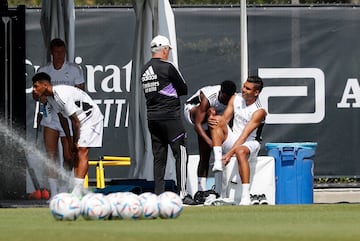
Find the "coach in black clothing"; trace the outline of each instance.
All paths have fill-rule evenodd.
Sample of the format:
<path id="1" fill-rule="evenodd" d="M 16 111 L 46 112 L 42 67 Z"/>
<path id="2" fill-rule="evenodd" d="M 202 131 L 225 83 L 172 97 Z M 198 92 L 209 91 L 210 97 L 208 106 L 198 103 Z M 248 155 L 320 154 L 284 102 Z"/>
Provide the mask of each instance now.
<path id="1" fill-rule="evenodd" d="M 187 168 L 187 154 L 185 142 L 186 134 L 181 117 L 181 109 L 180 96 L 187 95 L 187 86 L 180 72 L 168 59 L 171 48 L 168 38 L 158 35 L 151 42 L 152 59 L 145 64 L 142 70 L 141 80 L 146 99 L 148 124 L 149 130 L 151 134 L 152 146 L 154 161 L 154 172 L 155 194 L 159 195 L 165 191 L 165 183 L 164 179 L 167 160 L 168 148 L 169 144 L 171 148 L 176 162 L 176 175 L 178 192 L 184 204 L 192 204 L 193 200 L 187 193 L 185 188 L 186 184 Z"/>

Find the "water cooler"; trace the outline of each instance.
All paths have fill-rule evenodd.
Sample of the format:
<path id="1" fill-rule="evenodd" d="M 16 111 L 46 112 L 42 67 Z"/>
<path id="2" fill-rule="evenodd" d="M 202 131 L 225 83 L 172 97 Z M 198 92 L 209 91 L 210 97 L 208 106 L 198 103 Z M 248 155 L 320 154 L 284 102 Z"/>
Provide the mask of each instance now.
<path id="1" fill-rule="evenodd" d="M 275 199 L 276 204 L 313 204 L 313 181 L 314 177 L 313 168 L 313 158 L 315 154 L 317 143 L 309 142 L 304 142 L 302 143 L 267 143 L 265 146 L 268 151 L 268 155 L 274 157 L 275 161 L 275 180 L 276 184 Z"/>

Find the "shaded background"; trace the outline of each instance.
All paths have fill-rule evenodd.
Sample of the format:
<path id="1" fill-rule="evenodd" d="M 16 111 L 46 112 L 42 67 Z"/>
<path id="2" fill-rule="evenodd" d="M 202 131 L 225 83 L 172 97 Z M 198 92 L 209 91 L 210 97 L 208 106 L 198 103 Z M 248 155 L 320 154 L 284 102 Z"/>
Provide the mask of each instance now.
<path id="1" fill-rule="evenodd" d="M 358 126 L 359 112 L 353 104 L 348 108 L 337 108 L 349 78 L 357 79 L 359 62 L 358 58 L 360 49 L 357 33 L 359 30 L 360 10 L 356 8 L 334 7 L 299 8 L 295 7 L 254 7 L 248 9 L 249 74 L 256 74 L 260 68 L 319 68 L 325 75 L 325 118 L 320 123 L 302 124 L 266 124 L 263 135 L 264 139 L 261 154 L 266 156 L 265 143 L 272 142 L 318 142 L 315 160 L 314 176 L 359 176 L 360 166 L 358 159 L 359 149 Z M 128 111 L 131 106 L 128 89 L 131 62 L 135 28 L 135 16 L 132 8 L 78 8 L 76 12 L 75 62 L 83 68 L 87 82 L 88 93 L 97 100 L 105 116 L 104 143 L 103 148 L 92 150 L 90 158 L 96 158 L 101 155 L 129 156 L 128 131 Z M 189 96 L 202 86 L 217 84 L 226 79 L 236 81 L 240 90 L 240 8 L 174 8 L 177 38 L 179 67 L 189 85 Z M 308 92 L 306 97 L 274 97 L 269 99 L 269 113 L 314 113 L 314 79 L 264 79 L 266 87 L 273 86 L 290 85 L 307 86 Z M 40 24 L 40 9 L 26 9 L 26 58 L 27 88 L 31 88 L 31 78 L 41 61 L 44 52 Z M 36 134 L 33 128 L 34 106 L 30 94 L 27 94 L 27 138 L 31 142 Z M 197 138 L 191 126 L 186 125 L 188 132 L 188 145 L 190 154 L 197 154 Z M 127 178 L 129 169 L 113 167 L 106 172 L 108 177 Z M 349 102 L 356 102 L 360 97 L 359 89 L 353 88 L 353 98 Z M 112 83 L 119 83 L 115 89 Z"/>

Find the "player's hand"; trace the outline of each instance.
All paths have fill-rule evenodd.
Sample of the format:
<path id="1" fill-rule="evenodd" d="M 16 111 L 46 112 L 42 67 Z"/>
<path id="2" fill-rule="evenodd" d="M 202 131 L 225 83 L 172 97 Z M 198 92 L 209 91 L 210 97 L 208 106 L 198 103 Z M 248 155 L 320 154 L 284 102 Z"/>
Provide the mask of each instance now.
<path id="1" fill-rule="evenodd" d="M 229 163 L 232 156 L 233 155 L 228 152 L 222 156 L 222 161 L 225 166 Z"/>
<path id="2" fill-rule="evenodd" d="M 221 116 L 209 116 L 208 120 L 208 124 L 210 128 L 213 128 L 217 126 L 221 121 Z"/>

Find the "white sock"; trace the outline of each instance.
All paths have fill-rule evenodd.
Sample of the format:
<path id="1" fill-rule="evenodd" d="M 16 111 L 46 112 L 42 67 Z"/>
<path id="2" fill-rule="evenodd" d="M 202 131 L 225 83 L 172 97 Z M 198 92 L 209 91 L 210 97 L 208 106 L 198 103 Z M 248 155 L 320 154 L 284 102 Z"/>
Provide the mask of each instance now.
<path id="1" fill-rule="evenodd" d="M 55 196 L 58 193 L 57 188 L 57 179 L 53 178 L 48 178 L 48 181 L 51 194 L 51 197 Z"/>
<path id="2" fill-rule="evenodd" d="M 85 179 L 84 178 L 80 178 L 74 177 L 74 186 L 79 186 L 83 187 Z"/>
<path id="3" fill-rule="evenodd" d="M 250 198 L 250 184 L 248 183 L 244 183 L 246 184 L 242 184 L 242 198 L 248 198 L 246 199 Z"/>
<path id="4" fill-rule="evenodd" d="M 207 178 L 205 177 L 198 177 L 198 191 L 206 191 L 206 184 Z"/>
<path id="5" fill-rule="evenodd" d="M 215 162 L 220 161 L 221 163 L 222 159 L 222 147 L 220 146 L 214 146 L 213 148 L 214 158 Z"/>
<path id="6" fill-rule="evenodd" d="M 83 194 L 83 190 L 82 192 L 83 188 L 84 182 L 85 179 L 81 178 L 76 178 L 76 176 L 73 180 L 74 184 L 74 187 L 72 193 L 73 194 L 80 199 L 81 199 L 81 198 Z"/>

